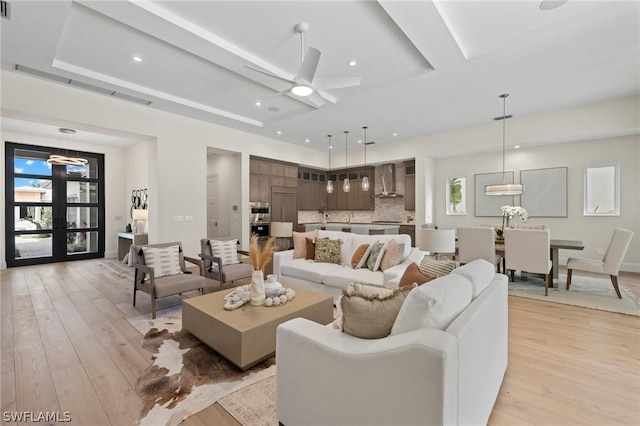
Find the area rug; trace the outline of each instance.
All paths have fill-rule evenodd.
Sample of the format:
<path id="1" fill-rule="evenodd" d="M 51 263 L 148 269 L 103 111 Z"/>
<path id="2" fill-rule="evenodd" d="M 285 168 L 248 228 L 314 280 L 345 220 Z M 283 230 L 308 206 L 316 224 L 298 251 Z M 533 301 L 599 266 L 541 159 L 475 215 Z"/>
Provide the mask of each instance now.
<path id="1" fill-rule="evenodd" d="M 565 290 L 566 282 L 566 274 L 559 274 L 559 280 L 558 288 L 550 288 L 548 296 L 544 296 L 544 281 L 536 277 L 531 277 L 526 281 L 521 281 L 509 282 L 509 295 L 589 308 L 594 309 L 631 315 L 640 316 L 640 301 L 630 290 L 619 284 L 622 299 L 618 298 L 608 277 L 595 277 L 573 274 L 570 290 Z"/>
<path id="2" fill-rule="evenodd" d="M 274 376 L 255 383 L 233 393 L 221 399 L 217 402 L 243 426 L 277 426 L 279 424 L 276 413 L 276 378 Z"/>
<path id="3" fill-rule="evenodd" d="M 198 339 L 182 328 L 181 314 L 179 309 L 160 311 L 156 320 L 151 320 L 148 315 L 128 320 L 139 330 L 147 330 L 142 341 L 143 346 L 153 354 L 153 364 L 145 370 L 136 383 L 136 391 L 143 401 L 143 408 L 137 425 L 176 425 L 190 416 L 212 405 L 221 398 L 247 386 L 275 375 L 275 356 L 268 359 L 246 371 L 242 371 L 204 344 Z"/>

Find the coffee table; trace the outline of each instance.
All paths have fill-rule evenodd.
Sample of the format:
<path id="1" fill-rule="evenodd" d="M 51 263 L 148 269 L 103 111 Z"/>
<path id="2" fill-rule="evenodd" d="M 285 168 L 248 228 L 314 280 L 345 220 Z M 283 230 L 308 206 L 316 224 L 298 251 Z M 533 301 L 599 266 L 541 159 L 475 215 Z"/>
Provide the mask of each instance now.
<path id="1" fill-rule="evenodd" d="M 232 311 L 224 310 L 224 296 L 229 292 L 223 291 L 182 300 L 182 323 L 184 328 L 241 369 L 245 370 L 274 354 L 276 346 L 276 329 L 278 325 L 294 318 L 301 317 L 323 324 L 328 324 L 333 321 L 333 297 L 319 292 L 295 286 L 283 284 L 286 288 L 293 288 L 297 297 L 283 305 L 268 307 L 247 305 Z"/>

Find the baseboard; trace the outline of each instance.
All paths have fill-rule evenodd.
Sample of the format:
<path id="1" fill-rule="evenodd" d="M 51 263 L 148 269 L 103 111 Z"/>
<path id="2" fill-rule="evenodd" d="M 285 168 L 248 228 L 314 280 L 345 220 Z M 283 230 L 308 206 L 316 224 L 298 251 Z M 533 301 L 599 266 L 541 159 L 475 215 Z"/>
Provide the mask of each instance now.
<path id="1" fill-rule="evenodd" d="M 114 251 L 105 251 L 104 257 L 107 258 L 116 258 L 117 256 L 117 250 L 112 250 Z"/>

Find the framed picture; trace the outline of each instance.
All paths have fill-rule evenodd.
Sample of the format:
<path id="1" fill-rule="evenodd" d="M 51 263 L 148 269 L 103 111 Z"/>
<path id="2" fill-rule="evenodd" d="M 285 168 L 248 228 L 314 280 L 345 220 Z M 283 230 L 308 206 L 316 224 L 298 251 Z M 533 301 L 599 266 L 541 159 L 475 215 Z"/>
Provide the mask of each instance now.
<path id="1" fill-rule="evenodd" d="M 557 168 L 550 168 L 527 170 L 520 171 L 520 181 L 524 186 L 524 191 L 521 196 L 521 206 L 526 209 L 530 217 L 567 217 L 567 167 L 559 167 Z"/>
<path id="2" fill-rule="evenodd" d="M 466 194 L 467 190 L 466 185 L 466 177 L 455 177 L 451 178 L 447 178 L 445 191 L 446 195 L 446 215 L 467 215 L 466 206 Z"/>
<path id="3" fill-rule="evenodd" d="M 485 194 L 484 186 L 503 183 L 503 172 L 496 173 L 475 174 L 475 217 L 502 217 L 501 207 L 505 205 L 514 205 L 514 196 L 510 195 L 506 196 L 502 195 L 498 196 L 494 195 L 490 196 Z M 514 177 L 514 171 L 504 172 L 504 183 L 513 183 Z"/>

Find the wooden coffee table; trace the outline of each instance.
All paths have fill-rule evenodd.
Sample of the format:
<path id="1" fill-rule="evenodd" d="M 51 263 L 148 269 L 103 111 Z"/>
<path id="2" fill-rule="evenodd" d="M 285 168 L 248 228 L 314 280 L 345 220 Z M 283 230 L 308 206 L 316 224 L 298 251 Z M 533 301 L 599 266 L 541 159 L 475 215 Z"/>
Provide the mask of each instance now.
<path id="1" fill-rule="evenodd" d="M 223 291 L 182 300 L 182 322 L 184 328 L 244 371 L 275 353 L 276 343 L 276 329 L 278 325 L 294 318 L 301 317 L 323 324 L 328 324 L 333 321 L 333 297 L 318 292 L 284 284 L 285 288 L 293 288 L 297 294 L 295 298 L 283 305 L 269 307 L 246 305 L 231 312 L 223 308 L 225 295 L 230 292 Z"/>

